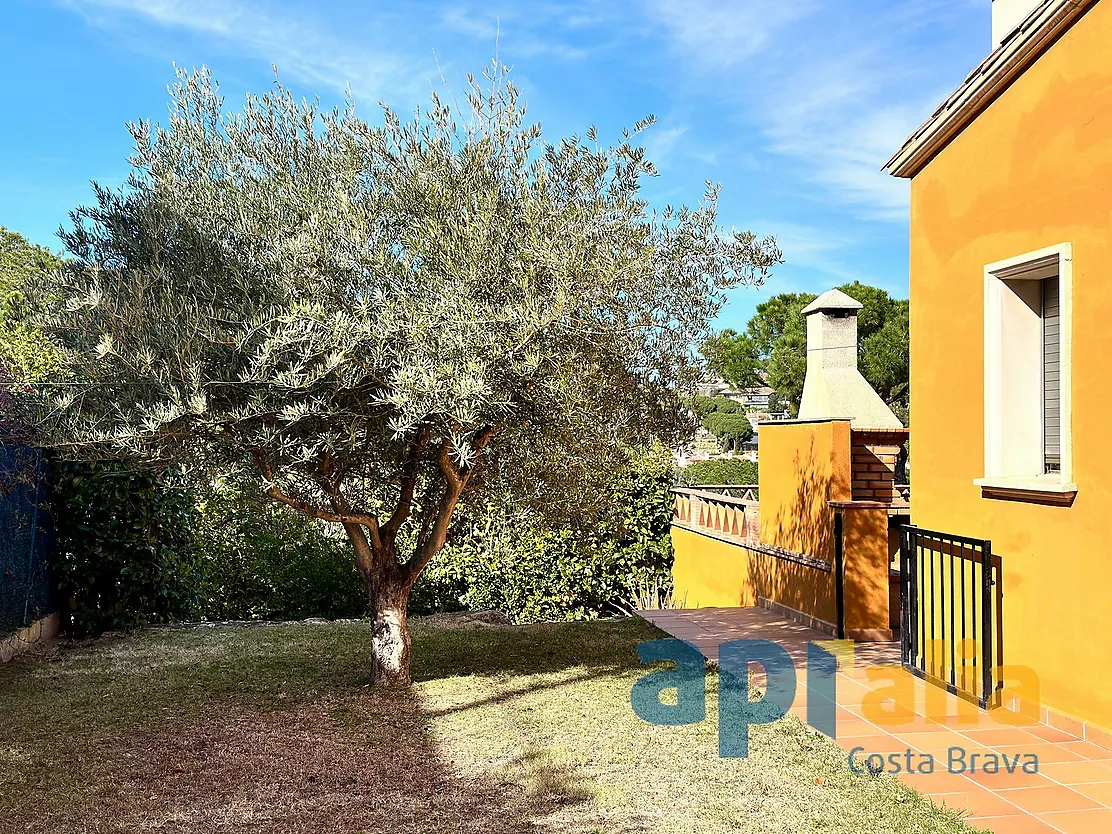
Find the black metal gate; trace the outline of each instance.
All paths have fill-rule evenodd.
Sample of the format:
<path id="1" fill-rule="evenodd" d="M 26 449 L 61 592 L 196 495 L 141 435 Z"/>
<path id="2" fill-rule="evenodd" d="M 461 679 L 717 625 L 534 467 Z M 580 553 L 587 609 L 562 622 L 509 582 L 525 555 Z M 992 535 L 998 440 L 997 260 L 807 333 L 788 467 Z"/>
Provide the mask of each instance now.
<path id="1" fill-rule="evenodd" d="M 901 530 L 901 621 L 900 626 L 902 662 L 905 669 L 987 709 L 995 705 L 1002 654 L 1000 619 L 1001 604 L 998 559 L 994 560 L 990 541 L 904 526 Z"/>

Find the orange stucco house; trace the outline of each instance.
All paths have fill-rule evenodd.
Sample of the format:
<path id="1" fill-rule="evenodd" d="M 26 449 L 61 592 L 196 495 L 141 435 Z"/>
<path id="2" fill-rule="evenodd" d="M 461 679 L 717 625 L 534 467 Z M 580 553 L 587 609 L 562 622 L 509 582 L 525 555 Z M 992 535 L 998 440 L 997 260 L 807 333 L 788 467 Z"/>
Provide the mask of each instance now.
<path id="1" fill-rule="evenodd" d="M 1112 740 L 1112 345 L 1112 0 L 993 0 L 995 50 L 888 161 L 887 171 L 911 182 L 910 254 L 912 479 L 915 525 L 989 542 L 997 567 L 996 651 L 1005 664 L 1027 667 L 1038 676 L 1044 721 L 1105 744 Z"/>

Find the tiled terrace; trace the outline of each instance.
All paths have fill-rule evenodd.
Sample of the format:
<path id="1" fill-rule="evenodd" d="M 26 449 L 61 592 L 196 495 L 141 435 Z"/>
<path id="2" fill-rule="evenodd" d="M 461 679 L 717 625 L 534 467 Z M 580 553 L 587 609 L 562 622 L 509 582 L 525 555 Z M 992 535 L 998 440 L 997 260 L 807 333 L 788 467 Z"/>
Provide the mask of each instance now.
<path id="1" fill-rule="evenodd" d="M 899 775 L 903 781 L 938 804 L 964 811 L 971 826 L 1005 834 L 1107 834 L 1112 831 L 1112 751 L 1045 724 L 1031 722 L 1022 727 L 1004 724 L 991 715 L 902 671 L 915 690 L 915 716 L 896 726 L 884 726 L 867 719 L 862 704 L 870 690 L 869 667 L 900 664 L 898 644 L 856 644 L 852 669 L 845 663 L 838 673 L 837 745 L 848 751 L 862 746 L 869 753 L 933 754 L 937 763 L 935 773 Z M 764 639 L 780 643 L 795 660 L 803 683 L 807 643 L 829 641 L 829 635 L 795 624 L 761 608 L 710 608 L 691 610 L 642 611 L 642 615 L 663 630 L 696 646 L 709 660 L 717 660 L 718 644 L 737 639 Z M 947 753 L 954 746 L 971 753 L 1034 754 L 1039 758 L 1039 772 L 953 773 L 946 767 Z M 807 691 L 802 689 L 791 711 L 803 718 Z"/>

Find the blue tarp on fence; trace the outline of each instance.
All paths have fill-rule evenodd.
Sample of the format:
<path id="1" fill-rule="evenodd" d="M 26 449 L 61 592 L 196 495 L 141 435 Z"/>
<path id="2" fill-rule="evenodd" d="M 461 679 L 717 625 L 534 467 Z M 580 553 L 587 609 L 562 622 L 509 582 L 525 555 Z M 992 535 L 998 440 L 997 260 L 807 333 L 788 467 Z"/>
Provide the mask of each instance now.
<path id="1" fill-rule="evenodd" d="M 53 612 L 54 608 L 50 570 L 54 549 L 53 527 L 50 513 L 48 467 L 41 451 L 24 446 L 0 446 L 0 636 L 13 632 Z"/>

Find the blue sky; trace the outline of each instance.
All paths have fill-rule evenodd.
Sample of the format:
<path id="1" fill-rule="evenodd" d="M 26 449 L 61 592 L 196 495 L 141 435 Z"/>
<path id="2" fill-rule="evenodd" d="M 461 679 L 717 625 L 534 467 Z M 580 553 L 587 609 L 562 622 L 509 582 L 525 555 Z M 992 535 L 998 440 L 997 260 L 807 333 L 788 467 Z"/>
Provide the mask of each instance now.
<path id="1" fill-rule="evenodd" d="M 707 179 L 721 183 L 721 222 L 778 237 L 787 260 L 763 289 L 737 289 L 719 323 L 742 328 L 759 300 L 781 291 L 819 291 L 855 279 L 884 287 L 905 298 L 907 290 L 907 184 L 883 174 L 879 168 L 900 143 L 990 50 L 990 0 L 653 0 L 422 2 L 356 0 L 5 0 L 0 35 L 0 71 L 5 97 L 0 135 L 0 223 L 57 250 L 56 230 L 73 207 L 91 200 L 90 180 L 117 185 L 127 174 L 128 120 L 164 118 L 173 64 L 211 67 L 232 107 L 246 91 L 261 92 L 272 82 L 272 63 L 294 92 L 338 104 L 349 83 L 366 119 L 376 118 L 379 99 L 405 112 L 426 101 L 432 89 L 459 88 L 467 71 L 479 72 L 498 49 L 550 140 L 597 125 L 605 141 L 651 112 L 659 121 L 644 140 L 661 173 L 646 190 L 653 204 L 696 202 Z"/>

